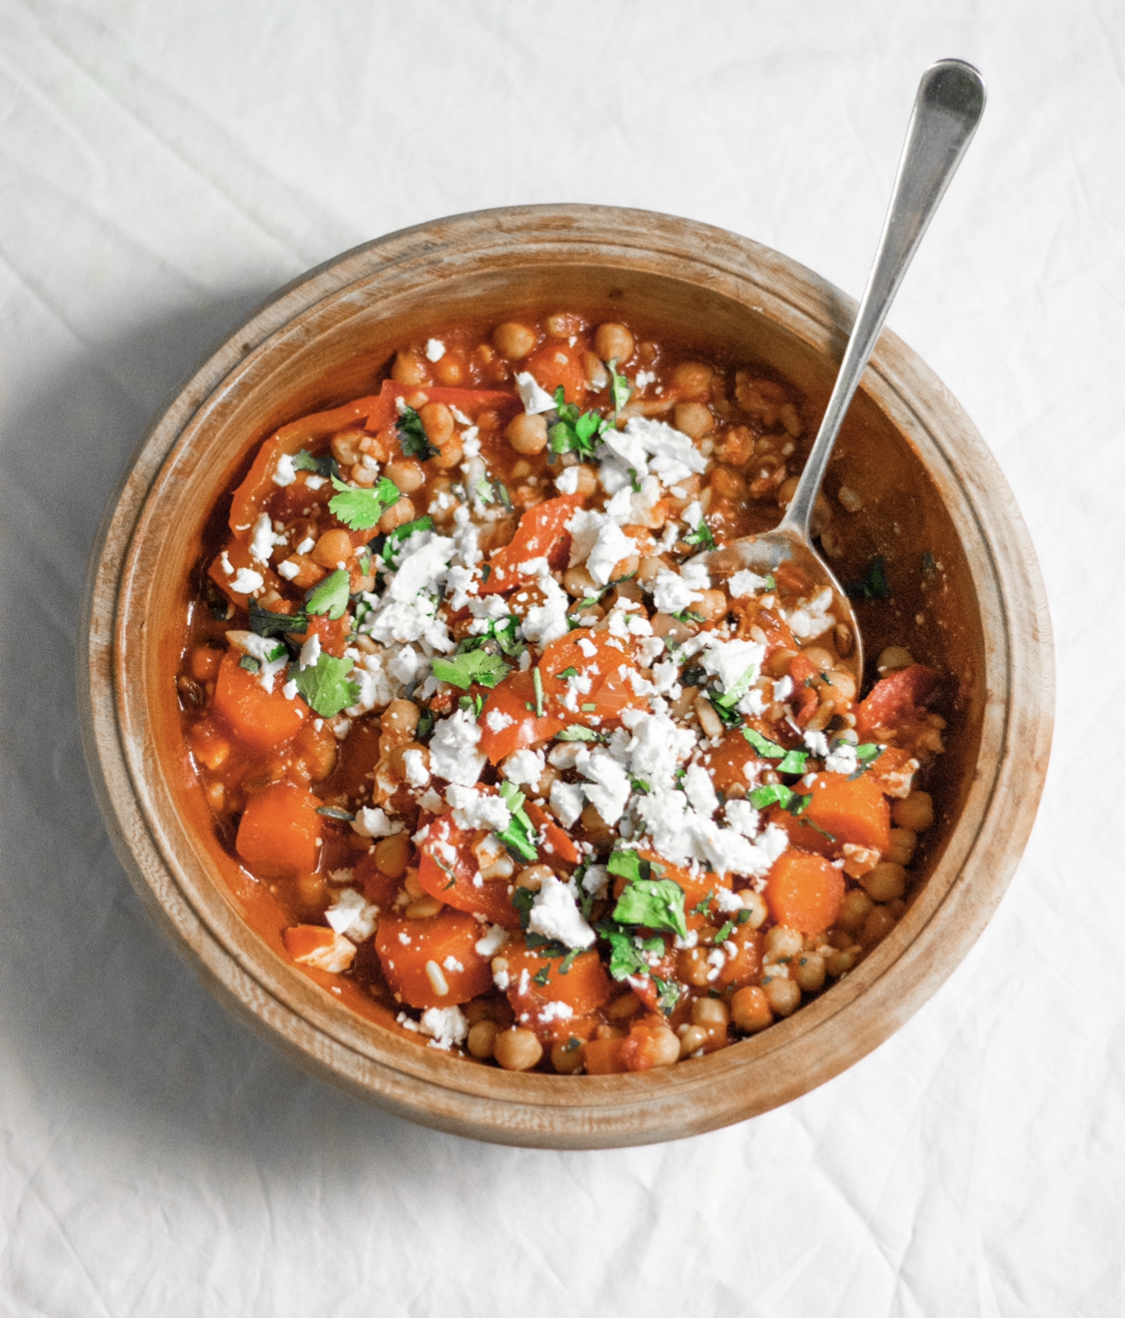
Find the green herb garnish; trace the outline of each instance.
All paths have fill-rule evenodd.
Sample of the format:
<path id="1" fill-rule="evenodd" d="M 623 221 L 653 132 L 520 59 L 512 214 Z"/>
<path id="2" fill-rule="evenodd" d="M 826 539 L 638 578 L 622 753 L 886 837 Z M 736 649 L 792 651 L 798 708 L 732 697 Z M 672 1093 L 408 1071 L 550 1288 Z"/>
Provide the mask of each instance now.
<path id="1" fill-rule="evenodd" d="M 687 932 L 684 908 L 684 890 L 671 879 L 638 879 L 630 880 L 614 909 L 613 918 L 622 923 L 669 931 L 686 938 Z"/>
<path id="2" fill-rule="evenodd" d="M 353 658 L 337 658 L 322 652 L 315 663 L 296 672 L 294 680 L 298 690 L 315 713 L 324 718 L 331 718 L 358 700 L 361 686 L 347 676 L 354 666 Z"/>
<path id="3" fill-rule="evenodd" d="M 330 452 L 316 457 L 307 450 L 302 448 L 293 458 L 293 466 L 295 470 L 303 470 L 311 472 L 325 479 L 329 479 L 339 475 L 339 467 L 335 458 Z"/>
<path id="4" fill-rule="evenodd" d="M 769 740 L 752 728 L 743 727 L 742 734 L 758 753 L 767 758 L 780 760 L 777 770 L 782 773 L 799 774 L 805 772 L 805 765 L 808 758 L 808 752 L 789 750 Z"/>
<path id="5" fill-rule="evenodd" d="M 348 608 L 350 577 L 346 569 L 338 569 L 314 588 L 309 594 L 306 601 L 306 609 L 309 614 L 325 615 L 333 621 L 341 618 Z"/>
<path id="6" fill-rule="evenodd" d="M 260 670 L 261 666 L 260 661 L 252 656 L 248 655 L 243 655 L 239 662 L 239 666 L 243 669 L 253 674 L 257 674 Z"/>
<path id="7" fill-rule="evenodd" d="M 525 796 L 515 785 L 505 780 L 500 786 L 500 797 L 511 813 L 511 821 L 505 829 L 496 833 L 497 838 L 522 859 L 532 861 L 538 859 L 538 850 L 535 842 L 536 830 L 524 808 Z"/>
<path id="8" fill-rule="evenodd" d="M 694 546 L 698 546 L 706 550 L 715 550 L 716 544 L 713 535 L 705 520 L 702 517 L 696 528 L 683 537 L 684 543 Z"/>
<path id="9" fill-rule="evenodd" d="M 474 682 L 492 690 L 512 669 L 501 655 L 477 649 L 446 658 L 436 657 L 431 661 L 433 674 L 438 680 L 447 682 L 462 689 L 468 689 Z"/>
<path id="10" fill-rule="evenodd" d="M 589 742 L 602 740 L 602 735 L 595 730 L 579 725 L 571 725 L 555 734 L 555 740 L 566 742 Z"/>
<path id="11" fill-rule="evenodd" d="M 248 608 L 250 628 L 257 635 L 265 637 L 281 635 L 288 633 L 302 634 L 307 630 L 308 622 L 306 614 L 303 610 L 291 615 L 271 612 L 265 609 L 251 597 Z"/>
<path id="12" fill-rule="evenodd" d="M 387 477 L 381 477 L 372 489 L 355 488 L 347 485 L 333 475 L 332 484 L 338 492 L 329 502 L 329 509 L 338 519 L 352 530 L 368 530 L 376 526 L 386 509 L 394 505 L 401 498 L 399 489 Z"/>
<path id="13" fill-rule="evenodd" d="M 612 359 L 607 364 L 611 375 L 610 388 L 610 394 L 614 415 L 618 414 L 626 404 L 634 391 L 634 384 L 617 371 L 617 359 Z"/>
<path id="14" fill-rule="evenodd" d="M 379 552 L 384 564 L 392 570 L 397 566 L 396 561 L 398 553 L 403 543 L 415 533 L 433 530 L 433 519 L 427 514 L 395 529 L 385 537 Z"/>
<path id="15" fill-rule="evenodd" d="M 877 555 L 871 562 L 866 576 L 861 580 L 845 585 L 845 594 L 852 599 L 884 600 L 890 597 L 890 590 L 885 571 L 886 561 L 884 555 Z"/>
<path id="16" fill-rule="evenodd" d="M 406 406 L 396 422 L 396 430 L 402 451 L 405 456 L 424 461 L 437 455 L 438 449 L 431 444 L 426 436 L 419 414 L 415 409 Z"/>
<path id="17" fill-rule="evenodd" d="M 594 412 L 580 413 L 577 405 L 565 403 L 564 387 L 559 386 L 554 394 L 558 419 L 549 429 L 549 450 L 555 454 L 573 452 L 582 457 L 594 456 L 598 438 L 610 423 Z"/>

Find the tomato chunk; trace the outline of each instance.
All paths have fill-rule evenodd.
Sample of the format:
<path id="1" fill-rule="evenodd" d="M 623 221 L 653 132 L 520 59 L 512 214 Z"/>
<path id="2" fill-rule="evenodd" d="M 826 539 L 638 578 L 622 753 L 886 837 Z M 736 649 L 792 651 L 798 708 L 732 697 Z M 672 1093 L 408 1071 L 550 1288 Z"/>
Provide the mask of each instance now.
<path id="1" fill-rule="evenodd" d="M 476 837 L 484 835 L 467 832 L 456 825 L 451 816 L 446 815 L 432 821 L 427 835 L 420 845 L 418 883 L 425 891 L 450 907 L 482 915 L 493 923 L 510 929 L 519 928 L 519 918 L 510 901 L 511 885 L 505 880 L 484 881 L 469 843 Z"/>
<path id="2" fill-rule="evenodd" d="M 416 1008 L 451 1006 L 468 1001 L 488 991 L 492 985 L 490 962 L 475 949 L 483 933 L 480 923 L 467 913 L 447 908 L 434 916 L 423 919 L 409 919 L 391 914 L 381 916 L 375 940 L 376 950 L 388 985 L 397 998 Z"/>
<path id="3" fill-rule="evenodd" d="M 911 718 L 917 707 L 924 704 L 934 693 L 943 679 L 940 671 L 918 664 L 914 664 L 878 681 L 870 693 L 855 709 L 857 734 L 864 737 L 881 728 L 890 728 Z"/>
<path id="4" fill-rule="evenodd" d="M 285 878 L 315 871 L 319 864 L 324 818 L 316 813 L 322 802 L 309 790 L 287 783 L 274 783 L 263 788 L 250 797 L 241 818 L 236 839 L 236 849 L 253 874 L 268 878 Z"/>
<path id="5" fill-rule="evenodd" d="M 300 699 L 288 700 L 283 693 L 280 677 L 275 678 L 274 689 L 268 692 L 254 674 L 241 667 L 239 653 L 228 649 L 221 662 L 215 688 L 212 710 L 216 718 L 237 741 L 252 749 L 278 748 L 288 743 L 301 728 L 309 713 L 307 705 Z"/>
<path id="6" fill-rule="evenodd" d="M 775 862 L 767 877 L 765 896 L 772 917 L 777 923 L 807 934 L 819 934 L 835 922 L 845 891 L 843 873 L 823 857 L 790 848 Z"/>
<path id="7" fill-rule="evenodd" d="M 534 680 L 530 672 L 514 672 L 489 693 L 477 726 L 481 728 L 480 751 L 486 755 L 491 763 L 496 764 L 517 750 L 536 746 L 553 737 L 566 726 L 566 721 L 556 714 L 536 715 Z"/>
<path id="8" fill-rule="evenodd" d="M 588 389 L 581 353 L 558 340 L 543 345 L 529 357 L 527 368 L 543 389 L 553 395 L 560 385 L 564 389 L 564 401 L 582 406 Z"/>
<path id="9" fill-rule="evenodd" d="M 559 496 L 536 505 L 522 515 L 512 540 L 494 553 L 490 560 L 487 580 L 481 583 L 478 592 L 482 595 L 502 592 L 513 589 L 529 578 L 520 570 L 527 561 L 546 558 L 552 568 L 565 568 L 569 559 L 570 535 L 565 528 L 576 510 L 584 504 L 584 496 L 575 494 Z"/>

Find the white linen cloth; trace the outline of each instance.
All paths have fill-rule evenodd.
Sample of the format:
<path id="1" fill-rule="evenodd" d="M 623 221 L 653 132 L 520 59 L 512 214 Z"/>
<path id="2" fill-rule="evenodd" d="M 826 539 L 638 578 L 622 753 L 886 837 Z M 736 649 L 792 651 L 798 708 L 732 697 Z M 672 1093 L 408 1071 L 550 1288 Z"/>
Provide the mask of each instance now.
<path id="1" fill-rule="evenodd" d="M 781 1315 L 1117 1315 L 1125 1311 L 1125 901 L 1120 820 L 1125 647 L 1122 386 L 1125 351 L 1125 8 L 1119 0 L 966 0 L 677 3 L 299 0 L 158 0 L 0 0 L 0 472 L 3 494 L 3 871 L 0 883 L 0 1312 L 13 1318 L 148 1315 L 569 1315 L 590 1313 L 772 1318 Z M 889 319 L 957 395 L 995 450 L 1028 520 L 1051 594 L 1060 672 L 1056 749 L 1040 818 L 1013 887 L 976 949 L 931 1003 L 878 1052 L 821 1090 L 758 1120 L 677 1144 L 606 1153 L 521 1152 L 442 1136 L 389 1117 L 301 1073 L 217 1006 L 146 919 L 108 844 L 80 754 L 73 686 L 76 616 L 87 550 L 114 480 L 163 399 L 208 347 L 275 287 L 354 243 L 443 214 L 510 203 L 590 200 L 690 215 L 774 245 L 858 296 L 881 222 L 919 72 L 947 54 L 976 62 L 991 90 L 984 122 Z"/>

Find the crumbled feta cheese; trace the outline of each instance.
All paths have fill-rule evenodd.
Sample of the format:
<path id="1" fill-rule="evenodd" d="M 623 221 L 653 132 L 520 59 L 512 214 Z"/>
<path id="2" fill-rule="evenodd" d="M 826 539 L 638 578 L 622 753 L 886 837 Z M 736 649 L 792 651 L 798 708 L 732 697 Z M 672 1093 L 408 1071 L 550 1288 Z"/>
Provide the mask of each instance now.
<path id="1" fill-rule="evenodd" d="M 514 723 L 512 716 L 501 710 L 495 709 L 485 712 L 484 721 L 488 729 L 495 734 L 502 732 L 507 727 Z"/>
<path id="2" fill-rule="evenodd" d="M 593 579 L 600 585 L 606 585 L 613 577 L 613 570 L 618 563 L 634 555 L 637 547 L 635 541 L 625 534 L 621 528 L 614 523 L 606 521 L 600 529 L 597 538 L 586 559 L 586 567 Z"/>
<path id="3" fill-rule="evenodd" d="M 293 455 L 283 453 L 277 458 L 272 477 L 273 483 L 281 487 L 285 487 L 294 483 L 297 478 L 297 472 L 294 463 Z"/>
<path id="4" fill-rule="evenodd" d="M 446 800 L 453 809 L 453 819 L 460 828 L 469 830 L 484 829 L 490 831 L 503 831 L 511 822 L 510 811 L 499 796 L 483 792 L 471 787 L 452 782 L 446 790 Z"/>
<path id="5" fill-rule="evenodd" d="M 276 638 L 267 638 L 242 629 L 231 629 L 226 634 L 226 640 L 231 647 L 256 660 L 259 666 L 256 678 L 268 693 L 272 693 L 276 677 L 288 666 L 288 655 L 283 644 Z"/>
<path id="6" fill-rule="evenodd" d="M 835 625 L 836 620 L 833 613 L 829 612 L 833 605 L 833 593 L 830 587 L 826 587 L 810 600 L 800 602 L 799 607 L 785 615 L 791 631 L 798 640 L 808 640 L 819 636 Z"/>
<path id="7" fill-rule="evenodd" d="M 300 574 L 301 568 L 292 558 L 283 561 L 278 565 L 276 570 L 280 576 L 287 580 L 292 581 Z"/>
<path id="8" fill-rule="evenodd" d="M 467 1037 L 469 1029 L 469 1022 L 457 1005 L 443 1008 L 431 1007 L 424 1011 L 420 1019 L 419 1026 L 420 1032 L 430 1037 L 436 1046 L 446 1049 L 461 1045 Z"/>
<path id="9" fill-rule="evenodd" d="M 319 634 L 313 633 L 302 645 L 298 662 L 299 671 L 316 665 L 321 653 L 321 647 Z"/>
<path id="10" fill-rule="evenodd" d="M 555 486 L 560 494 L 573 494 L 577 492 L 579 480 L 578 466 L 565 467 L 555 479 Z"/>
<path id="11" fill-rule="evenodd" d="M 363 895 L 354 888 L 346 887 L 336 893 L 332 902 L 325 913 L 325 918 L 330 926 L 339 934 L 347 936 L 350 941 L 357 944 L 363 942 L 373 934 L 377 926 L 379 911 L 377 906 L 367 902 Z"/>
<path id="12" fill-rule="evenodd" d="M 582 791 L 578 785 L 556 780 L 551 787 L 549 800 L 553 810 L 564 827 L 570 827 L 576 822 L 582 813 L 583 805 Z"/>
<path id="13" fill-rule="evenodd" d="M 686 771 L 683 784 L 685 793 L 694 810 L 701 815 L 711 817 L 718 808 L 719 802 L 709 773 L 701 765 L 693 764 Z"/>
<path id="14" fill-rule="evenodd" d="M 483 957 L 491 958 L 507 943 L 509 936 L 508 931 L 499 925 L 490 925 L 486 933 L 474 944 L 477 953 Z"/>
<path id="15" fill-rule="evenodd" d="M 400 820 L 390 819 L 382 807 L 361 807 L 356 813 L 356 818 L 351 824 L 353 831 L 361 836 L 372 838 L 381 838 L 403 831 L 404 826 Z"/>
<path id="16" fill-rule="evenodd" d="M 755 596 L 761 592 L 766 586 L 766 578 L 748 569 L 738 571 L 732 575 L 728 582 L 728 589 L 732 598 L 741 598 Z"/>
<path id="17" fill-rule="evenodd" d="M 589 948 L 595 941 L 595 933 L 580 914 L 572 888 L 552 874 L 545 878 L 530 912 L 528 926 L 531 931 L 544 937 L 556 939 L 569 948 Z"/>
<path id="18" fill-rule="evenodd" d="M 515 785 L 526 785 L 535 789 L 545 769 L 545 758 L 543 752 L 530 749 L 521 749 L 509 755 L 502 765 L 505 776 Z"/>
<path id="19" fill-rule="evenodd" d="M 652 589 L 655 607 L 660 613 L 673 614 L 680 613 L 688 609 L 692 601 L 698 598 L 700 593 L 694 590 L 679 574 L 666 570 L 661 570 L 658 574 Z"/>
<path id="20" fill-rule="evenodd" d="M 416 749 L 404 751 L 402 755 L 403 765 L 407 783 L 414 788 L 423 788 L 430 782 L 430 774 L 425 762 L 424 751 Z"/>
<path id="21" fill-rule="evenodd" d="M 518 372 L 515 377 L 516 387 L 526 414 L 540 414 L 554 410 L 556 405 L 554 398 L 542 388 L 529 372 Z"/>
<path id="22" fill-rule="evenodd" d="M 847 742 L 840 742 L 831 752 L 825 760 L 825 769 L 830 772 L 847 775 L 855 773 L 859 767 L 855 747 Z"/>
<path id="23" fill-rule="evenodd" d="M 234 576 L 230 584 L 232 592 L 249 595 L 253 594 L 264 586 L 264 577 L 258 572 L 248 568 L 241 568 Z"/>
<path id="24" fill-rule="evenodd" d="M 264 564 L 268 564 L 276 544 L 285 543 L 285 535 L 274 535 L 270 518 L 268 513 L 264 512 L 259 515 L 254 524 L 251 539 L 249 545 L 249 551 L 252 558 Z"/>
<path id="25" fill-rule="evenodd" d="M 619 820 L 628 801 L 631 789 L 628 775 L 625 770 L 608 751 L 598 748 L 592 751 L 582 748 L 576 759 L 576 769 L 587 781 L 582 788 L 585 797 L 594 807 L 605 823 L 611 827 Z"/>
<path id="26" fill-rule="evenodd" d="M 717 677 L 724 692 L 729 692 L 748 680 L 752 681 L 764 657 L 765 647 L 756 641 L 736 639 L 724 640 L 711 633 L 707 638 L 705 648 L 701 653 L 700 662 L 705 671 Z"/>
<path id="27" fill-rule="evenodd" d="M 760 813 L 745 799 L 728 799 L 724 807 L 727 823 L 731 828 L 749 838 L 753 838 L 757 836 L 760 826 Z"/>
<path id="28" fill-rule="evenodd" d="M 441 341 L 435 338 L 430 338 L 427 342 L 425 348 L 425 355 L 430 362 L 435 363 L 439 361 L 444 357 L 446 350 L 445 344 Z"/>
<path id="29" fill-rule="evenodd" d="M 792 678 L 787 675 L 773 682 L 773 696 L 775 701 L 785 701 L 792 695 L 794 688 Z"/>
<path id="30" fill-rule="evenodd" d="M 436 724 L 430 742 L 431 772 L 436 776 L 464 786 L 472 786 L 477 782 L 487 757 L 476 749 L 482 735 L 469 710 L 460 709 Z"/>
<path id="31" fill-rule="evenodd" d="M 551 576 L 544 574 L 539 577 L 537 584 L 544 597 L 543 602 L 529 607 L 521 619 L 521 627 L 525 638 L 530 642 L 545 645 L 566 635 L 569 629 L 567 614 L 569 599 L 566 593 Z"/>

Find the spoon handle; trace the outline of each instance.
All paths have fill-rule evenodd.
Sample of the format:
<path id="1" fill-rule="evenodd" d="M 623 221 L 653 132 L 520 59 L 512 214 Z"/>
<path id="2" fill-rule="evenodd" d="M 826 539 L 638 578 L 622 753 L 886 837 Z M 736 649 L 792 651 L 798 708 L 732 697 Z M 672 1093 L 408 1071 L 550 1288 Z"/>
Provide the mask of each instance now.
<path id="1" fill-rule="evenodd" d="M 812 510 L 837 434 L 906 270 L 977 127 L 985 104 L 985 87 L 979 71 L 966 62 L 950 59 L 937 62 L 922 74 L 881 238 L 835 385 L 815 441 L 793 497 L 778 530 L 797 531 L 808 541 Z"/>

